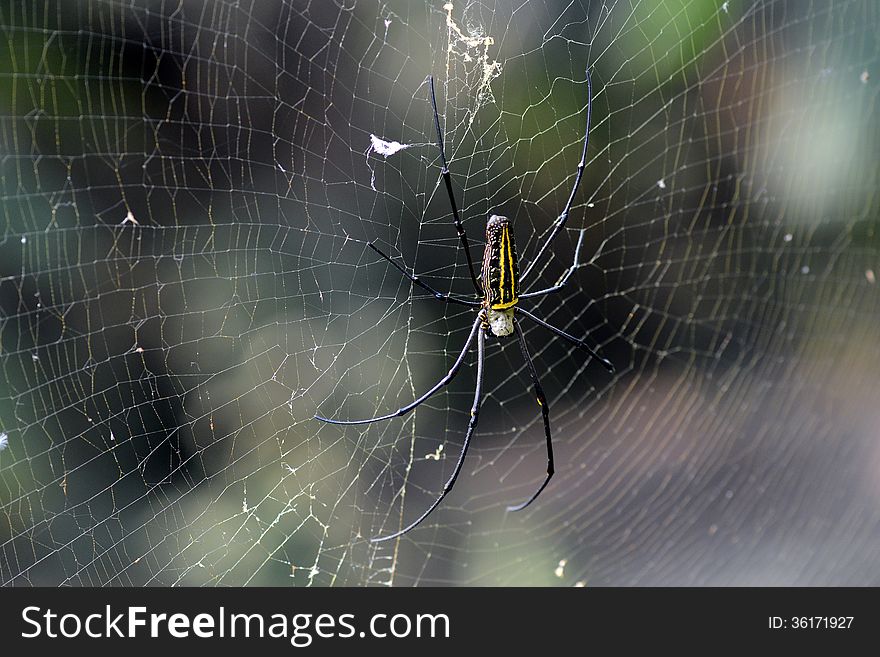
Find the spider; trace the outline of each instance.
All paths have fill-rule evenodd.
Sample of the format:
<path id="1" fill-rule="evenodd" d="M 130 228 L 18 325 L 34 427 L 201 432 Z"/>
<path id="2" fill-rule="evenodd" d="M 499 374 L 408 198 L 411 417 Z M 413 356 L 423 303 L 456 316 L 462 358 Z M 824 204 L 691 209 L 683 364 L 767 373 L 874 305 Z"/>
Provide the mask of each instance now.
<path id="1" fill-rule="evenodd" d="M 442 168 L 441 173 L 449 199 L 456 229 L 467 260 L 471 280 L 478 300 L 442 293 L 407 271 L 372 243 L 367 245 L 380 256 L 389 262 L 408 280 L 442 301 L 478 309 L 469 334 L 461 351 L 446 375 L 425 393 L 412 402 L 392 413 L 361 420 L 335 420 L 316 415 L 316 419 L 336 425 L 352 425 L 378 422 L 401 416 L 413 410 L 453 380 L 460 369 L 475 339 L 477 343 L 477 370 L 474 398 L 467 430 L 457 462 L 439 497 L 414 521 L 404 528 L 391 534 L 372 538 L 372 542 L 387 541 L 403 535 L 416 527 L 434 511 L 452 489 L 460 473 L 477 424 L 482 395 L 486 334 L 502 338 L 515 334 L 534 387 L 534 392 L 541 411 L 546 438 L 547 468 L 545 480 L 524 503 L 508 507 L 508 511 L 519 511 L 530 505 L 544 490 L 555 473 L 548 404 L 528 349 L 523 331 L 516 315 L 520 314 L 581 349 L 597 360 L 610 372 L 614 372 L 614 365 L 595 351 L 582 340 L 551 325 L 518 305 L 521 300 L 538 298 L 561 291 L 576 268 L 578 256 L 553 287 L 520 294 L 523 283 L 554 239 L 564 227 L 583 175 L 589 137 L 591 106 L 591 84 L 588 66 L 586 73 L 587 91 L 586 125 L 581 159 L 578 165 L 574 184 L 565 207 L 554 223 L 548 236 L 534 258 L 521 275 L 510 221 L 506 216 L 490 215 L 486 227 L 486 238 L 481 275 L 477 278 L 469 248 L 468 239 L 458 211 L 445 152 L 435 94 L 433 76 L 429 76 L 430 94 Z"/>

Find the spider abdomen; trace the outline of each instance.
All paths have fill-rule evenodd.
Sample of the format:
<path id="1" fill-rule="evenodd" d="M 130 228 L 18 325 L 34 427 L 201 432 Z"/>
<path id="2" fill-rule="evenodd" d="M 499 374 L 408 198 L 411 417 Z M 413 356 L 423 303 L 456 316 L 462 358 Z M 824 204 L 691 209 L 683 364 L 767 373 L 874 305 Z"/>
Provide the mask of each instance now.
<path id="1" fill-rule="evenodd" d="M 486 234 L 486 243 L 483 261 L 482 282 L 485 296 L 484 305 L 488 310 L 503 311 L 512 308 L 518 302 L 519 272 L 516 250 L 509 219 L 503 216 L 491 215 L 487 223 Z"/>

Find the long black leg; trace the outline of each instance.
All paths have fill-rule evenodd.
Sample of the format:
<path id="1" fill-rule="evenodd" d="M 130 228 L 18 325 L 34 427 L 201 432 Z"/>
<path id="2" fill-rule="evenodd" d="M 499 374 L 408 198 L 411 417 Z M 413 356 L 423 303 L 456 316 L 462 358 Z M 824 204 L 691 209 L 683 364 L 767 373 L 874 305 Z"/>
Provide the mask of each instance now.
<path id="1" fill-rule="evenodd" d="M 564 227 L 582 178 L 586 161 L 587 149 L 589 138 L 591 114 L 591 100 L 592 96 L 589 64 L 586 69 L 587 97 L 588 102 L 586 116 L 586 125 L 583 143 L 582 156 L 577 168 L 576 178 L 568 200 L 562 212 L 557 219 L 547 239 L 538 251 L 521 276 L 519 280 L 524 281 L 556 236 Z"/>
<path id="2" fill-rule="evenodd" d="M 473 341 L 475 334 L 479 331 L 481 336 L 482 311 L 477 317 L 472 327 L 471 331 L 461 352 L 446 375 L 428 391 L 411 403 L 390 414 L 359 420 L 337 420 L 315 415 L 315 419 L 331 424 L 346 425 L 366 424 L 385 420 L 401 416 L 414 409 L 429 398 L 452 380 L 458 372 Z"/>
<path id="3" fill-rule="evenodd" d="M 572 264 L 563 274 L 554 286 L 546 289 L 519 295 L 519 298 L 531 298 L 538 297 L 557 292 L 563 289 L 570 277 L 577 268 L 579 263 L 579 256 L 585 233 L 581 231 L 573 258 Z"/>
<path id="4" fill-rule="evenodd" d="M 478 336 L 478 352 L 476 385 L 473 404 L 471 410 L 469 422 L 459 458 L 452 474 L 444 486 L 442 493 L 426 511 L 416 520 L 403 529 L 389 535 L 371 539 L 372 542 L 379 542 L 394 539 L 408 532 L 417 526 L 432 512 L 437 508 L 453 487 L 462 468 L 469 446 L 472 437 L 477 424 L 482 394 L 483 373 L 485 342 L 484 330 L 480 330 Z"/>
<path id="5" fill-rule="evenodd" d="M 541 493 L 546 487 L 554 474 L 554 462 L 552 440 L 549 418 L 549 408 L 534 365 L 529 353 L 523 332 L 518 321 L 514 317 L 514 326 L 520 346 L 522 355 L 526 363 L 533 382 L 537 402 L 541 410 L 546 438 L 547 462 L 547 472 L 545 480 L 529 499 L 518 505 L 506 507 L 508 511 L 519 511 L 530 505 Z"/>
<path id="6" fill-rule="evenodd" d="M 603 365 L 608 372 L 615 373 L 614 365 L 608 360 L 600 355 L 585 342 L 549 324 L 522 308 L 518 307 L 516 312 L 521 313 L 533 321 L 573 344 L 584 350 Z"/>
<path id="7" fill-rule="evenodd" d="M 477 296 L 482 297 L 483 292 L 476 276 L 474 267 L 465 230 L 460 218 L 452 186 L 451 177 L 446 158 L 442 130 L 441 130 L 436 100 L 433 76 L 429 76 L 430 89 L 434 120 L 437 134 L 437 141 L 440 152 L 442 167 L 441 172 L 449 198 L 454 218 L 456 229 L 466 256 L 471 277 Z"/>
<path id="8" fill-rule="evenodd" d="M 564 287 L 564 283 L 560 282 L 549 288 L 525 294 L 520 294 L 518 298 L 520 299 L 527 298 L 532 298 L 539 297 L 554 293 L 561 291 Z"/>
<path id="9" fill-rule="evenodd" d="M 477 301 L 462 299 L 452 295 L 444 294 L 438 291 L 424 282 L 417 276 L 410 274 L 372 243 L 368 243 L 368 247 L 373 250 L 390 263 L 405 277 L 415 284 L 432 294 L 435 298 L 457 304 L 471 306 L 479 306 L 482 304 Z"/>

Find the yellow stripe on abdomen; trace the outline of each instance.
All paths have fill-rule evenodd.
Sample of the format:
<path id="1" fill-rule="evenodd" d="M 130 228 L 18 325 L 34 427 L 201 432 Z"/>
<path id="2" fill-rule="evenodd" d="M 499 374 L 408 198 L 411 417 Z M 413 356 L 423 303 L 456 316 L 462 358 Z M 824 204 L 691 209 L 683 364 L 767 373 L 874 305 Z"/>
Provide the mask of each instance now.
<path id="1" fill-rule="evenodd" d="M 516 291 L 516 287 L 518 283 L 516 279 L 514 257 L 514 253 L 511 242 L 512 240 L 509 229 L 505 226 L 504 237 L 506 244 L 507 263 L 509 271 L 509 297 L 511 302 L 515 302 L 517 300 Z"/>
<path id="2" fill-rule="evenodd" d="M 518 301 L 516 294 L 516 288 L 517 284 L 514 265 L 514 256 L 511 241 L 509 227 L 504 225 L 502 231 L 499 242 L 498 264 L 499 272 L 499 303 L 491 305 L 492 309 L 501 310 L 514 306 Z"/>
<path id="3" fill-rule="evenodd" d="M 496 305 L 496 307 L 500 307 L 504 305 L 505 277 L 505 248 L 506 244 L 505 237 L 507 234 L 508 230 L 505 225 L 502 230 L 501 240 L 500 238 L 499 263 L 500 276 L 499 279 L 499 299 L 501 303 Z"/>

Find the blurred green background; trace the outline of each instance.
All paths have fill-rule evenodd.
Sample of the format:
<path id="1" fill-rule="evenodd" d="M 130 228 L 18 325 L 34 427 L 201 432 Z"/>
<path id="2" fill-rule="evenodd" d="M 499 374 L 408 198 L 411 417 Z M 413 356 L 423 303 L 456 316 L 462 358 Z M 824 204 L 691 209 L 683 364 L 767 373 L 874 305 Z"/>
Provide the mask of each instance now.
<path id="1" fill-rule="evenodd" d="M 0 435 L 0 582 L 6 585 L 749 585 L 880 585 L 880 394 L 878 201 L 878 6 L 869 0 L 820 3 L 686 0 L 595 2 L 359 2 L 350 7 L 324 2 L 77 1 L 41 3 L 0 1 Z M 538 501 L 518 516 L 503 509 L 527 497 L 544 476 L 543 428 L 516 345 L 489 341 L 484 406 L 474 445 L 455 489 L 423 525 L 397 542 L 373 545 L 367 539 L 405 526 L 437 497 L 460 449 L 473 392 L 473 360 L 448 389 L 407 418 L 364 427 L 320 426 L 313 413 L 348 419 L 392 411 L 442 377 L 465 339 L 473 316 L 416 292 L 365 246 L 372 239 L 441 290 L 468 294 L 467 272 L 440 179 L 426 76 L 435 75 L 450 167 L 476 260 L 488 213 L 512 216 L 521 257 L 527 262 L 568 198 L 583 138 L 587 64 L 592 74 L 592 122 L 586 172 L 566 231 L 536 270 L 534 285 L 551 285 L 578 255 L 571 286 L 532 307 L 543 318 L 598 345 L 618 368 L 614 376 L 532 325 L 526 335 L 550 401 L 558 474 Z M 370 149 L 371 136 L 407 146 L 391 156 Z"/>

